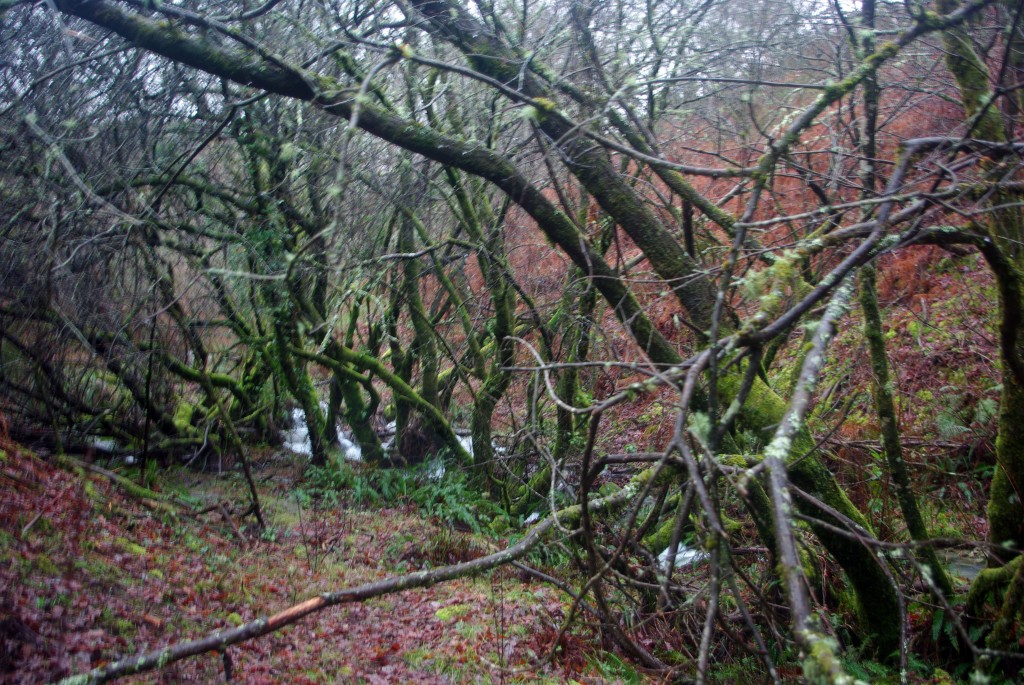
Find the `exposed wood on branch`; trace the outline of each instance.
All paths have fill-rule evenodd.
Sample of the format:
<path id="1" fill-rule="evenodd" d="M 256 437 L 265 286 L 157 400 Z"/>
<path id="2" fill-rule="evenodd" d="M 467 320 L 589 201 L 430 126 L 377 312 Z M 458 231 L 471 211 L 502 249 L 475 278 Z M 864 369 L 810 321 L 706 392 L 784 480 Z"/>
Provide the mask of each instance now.
<path id="1" fill-rule="evenodd" d="M 216 632 L 201 638 L 172 645 L 137 656 L 117 661 L 84 674 L 73 676 L 60 681 L 60 685 L 94 685 L 111 681 L 127 676 L 161 669 L 174 662 L 211 651 L 223 652 L 226 648 L 276 631 L 315 613 L 336 605 L 358 602 L 411 589 L 425 587 L 479 573 L 520 559 L 546 538 L 549 532 L 577 523 L 582 512 L 578 505 L 560 511 L 534 526 L 521 541 L 501 551 L 462 563 L 385 579 L 348 589 L 324 593 L 292 606 L 267 618 L 261 618 L 229 630 Z M 645 471 L 619 492 L 590 504 L 594 512 L 614 509 L 628 503 L 650 476 L 650 471 Z"/>

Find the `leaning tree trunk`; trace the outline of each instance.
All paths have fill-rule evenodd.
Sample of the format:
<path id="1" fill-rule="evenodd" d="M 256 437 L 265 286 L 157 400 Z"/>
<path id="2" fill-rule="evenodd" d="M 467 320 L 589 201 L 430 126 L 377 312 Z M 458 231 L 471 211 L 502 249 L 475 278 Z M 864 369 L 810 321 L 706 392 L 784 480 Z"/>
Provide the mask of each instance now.
<path id="1" fill-rule="evenodd" d="M 988 508 L 990 542 L 997 548 L 1009 544 L 1018 546 L 1024 543 L 1024 374 L 1024 291 L 1021 275 L 1024 271 L 1024 220 L 1018 207 L 996 208 L 988 215 L 987 228 L 991 242 L 984 252 L 997 280 L 1001 323 L 1001 368 L 1003 380 L 996 446 L 997 467 L 993 477 Z M 990 75 L 985 64 L 974 50 L 969 38 L 961 28 L 944 33 L 947 66 L 956 79 L 965 113 L 972 128 L 972 137 L 1002 143 L 1006 142 L 1005 124 L 997 108 L 992 105 L 995 95 L 990 88 Z M 1003 563 L 1015 555 L 1005 549 L 993 555 L 995 563 Z M 939 0 L 940 11 L 950 11 L 960 4 L 955 0 Z M 1006 199 L 996 192 L 991 203 L 997 207 Z"/>
<path id="2" fill-rule="evenodd" d="M 876 286 L 876 269 L 872 263 L 860 270 L 858 296 L 863 316 L 863 329 L 868 348 L 872 372 L 872 389 L 883 449 L 896 490 L 898 502 L 911 540 L 922 541 L 929 539 L 929 533 L 917 501 L 904 457 L 883 331 Z M 863 97 L 862 154 L 864 161 L 861 166 L 862 197 L 869 200 L 877 195 L 878 177 L 876 164 L 879 105 L 881 90 L 876 76 L 872 74 L 865 80 Z M 953 594 L 954 586 L 934 547 L 925 546 L 914 552 L 924 568 L 923 574 L 927 583 L 947 597 Z M 861 22 L 866 29 L 860 36 L 860 44 L 854 46 L 863 56 L 875 53 L 876 0 L 863 0 Z"/>
<path id="3" fill-rule="evenodd" d="M 429 20 L 424 26 L 460 49 L 477 70 L 498 81 L 521 83 L 521 90 L 535 102 L 539 127 L 553 140 L 563 141 L 563 158 L 569 169 L 607 214 L 632 238 L 660 277 L 672 285 L 672 290 L 701 340 L 712 327 L 716 291 L 696 260 L 690 256 L 634 189 L 617 172 L 607 152 L 578 134 L 574 125 L 558 111 L 554 93 L 540 79 L 520 67 L 522 56 L 477 20 L 456 0 L 417 0 L 412 4 Z M 826 522 L 814 527 L 815 533 L 847 573 L 859 601 L 861 612 L 875 647 L 881 653 L 890 653 L 898 647 L 899 626 L 891 618 L 898 614 L 898 596 L 881 565 L 868 548 L 844 535 L 834 533 L 829 527 L 843 524 L 810 506 L 805 512 Z M 853 505 L 819 457 L 809 436 L 803 445 L 793 444 L 791 481 L 866 530 L 871 530 L 866 518 Z M 744 413 L 745 427 L 757 431 L 770 431 L 784 417 L 787 404 L 760 379 L 756 379 Z M 660 358 L 657 348 L 648 348 L 647 353 L 656 363 L 678 363 L 678 354 L 673 351 Z M 731 401 L 740 386 L 727 381 L 720 389 L 725 403 Z M 621 303 L 608 299 L 616 309 Z"/>
<path id="4" fill-rule="evenodd" d="M 1021 630 L 1015 619 L 1020 613 L 1020 598 L 1024 585 L 1018 549 L 1024 544 L 1024 362 L 1024 282 L 1024 217 L 1014 199 L 998 191 L 991 194 L 991 209 L 985 226 L 990 239 L 982 250 L 994 273 L 999 291 L 1000 341 L 1002 384 L 996 444 L 996 467 L 991 485 L 987 510 L 990 548 L 989 569 L 979 574 L 972 587 L 968 603 L 973 613 L 980 613 L 984 604 L 990 600 L 998 607 L 996 627 L 988 639 L 989 647 L 1007 649 L 1018 643 Z M 1004 121 L 994 102 L 997 94 L 992 91 L 989 70 L 962 29 L 945 31 L 946 64 L 956 81 L 973 138 L 1005 144 L 1007 127 L 1014 128 L 1015 120 Z M 959 4 L 957 0 L 938 0 L 939 11 L 950 11 Z M 1010 32 L 1007 50 L 1013 54 L 1019 42 L 1017 32 Z M 996 160 L 985 160 L 983 168 L 993 168 Z"/>

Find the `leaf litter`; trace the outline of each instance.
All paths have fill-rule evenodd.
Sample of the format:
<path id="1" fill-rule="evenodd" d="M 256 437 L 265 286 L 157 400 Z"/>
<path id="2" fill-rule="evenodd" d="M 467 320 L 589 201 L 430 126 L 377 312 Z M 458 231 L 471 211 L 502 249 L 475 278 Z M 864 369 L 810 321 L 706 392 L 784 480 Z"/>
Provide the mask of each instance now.
<path id="1" fill-rule="evenodd" d="M 343 504 L 299 507 L 292 491 L 299 471 L 264 477 L 264 495 L 273 527 L 262 537 L 239 541 L 215 508 L 206 514 L 171 516 L 126 496 L 103 477 L 58 468 L 30 452 L 9 447 L 0 453 L 0 684 L 51 682 L 122 658 L 266 616 L 319 593 L 428 567 L 432 562 L 426 541 L 464 535 L 423 517 L 415 508 L 401 506 L 369 511 Z M 588 682 L 583 660 L 572 654 L 548 663 L 547 652 L 564 616 L 565 601 L 552 588 L 526 580 L 504 568 L 490 574 L 327 610 L 276 633 L 232 647 L 226 656 L 213 653 L 172 664 L 160 672 L 126 678 L 126 683 L 222 682 L 228 669 L 235 683 L 358 683 L 565 682 L 572 677 Z M 172 470 L 163 482 L 177 478 L 194 495 L 213 501 L 244 499 L 234 480 Z"/>

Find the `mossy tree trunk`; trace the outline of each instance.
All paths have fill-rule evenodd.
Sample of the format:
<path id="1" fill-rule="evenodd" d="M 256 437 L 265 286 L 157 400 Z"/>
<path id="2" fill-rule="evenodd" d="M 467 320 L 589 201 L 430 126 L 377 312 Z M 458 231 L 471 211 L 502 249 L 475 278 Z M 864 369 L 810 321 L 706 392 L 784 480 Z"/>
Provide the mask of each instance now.
<path id="1" fill-rule="evenodd" d="M 876 413 L 878 417 L 883 449 L 897 493 L 897 497 L 910 538 L 916 541 L 927 541 L 930 536 L 919 507 L 907 466 L 903 456 L 902 444 L 890 377 L 875 284 L 875 268 L 866 265 L 859 274 L 860 282 L 859 300 L 864 317 L 864 334 L 868 345 L 872 371 L 872 387 Z M 954 588 L 944 566 L 939 559 L 934 547 L 922 547 L 915 553 L 927 570 L 927 581 L 949 598 L 953 593 Z"/>
<path id="2" fill-rule="evenodd" d="M 843 569 L 855 592 L 861 614 L 875 649 L 882 654 L 889 654 L 899 647 L 899 624 L 892 618 L 898 614 L 899 599 L 879 559 L 861 542 L 836 530 L 846 530 L 846 522 L 803 500 L 797 500 L 797 507 L 801 512 L 824 525 L 811 524 L 814 533 Z M 852 502 L 821 459 L 813 437 L 804 428 L 794 436 L 786 459 L 789 481 L 866 531 L 872 531 L 870 523 Z M 756 376 L 743 408 L 744 427 L 762 434 L 766 443 L 787 414 L 787 402 Z M 729 405 L 741 390 L 742 374 L 736 370 L 720 377 L 718 388 L 722 404 Z M 761 512 L 762 521 L 768 512 Z"/>
<path id="3" fill-rule="evenodd" d="M 474 236 L 482 240 L 482 249 L 478 254 L 478 259 L 490 296 L 493 309 L 493 323 L 490 333 L 490 343 L 493 350 L 484 382 L 476 397 L 470 421 L 471 425 L 474 463 L 479 471 L 492 481 L 496 479 L 492 429 L 492 421 L 495 409 L 512 381 L 512 368 L 515 363 L 515 343 L 512 337 L 516 334 L 515 294 L 502 268 L 501 257 L 505 254 L 504 241 L 501 228 L 497 222 L 477 226 L 487 231 L 486 235 Z"/>
<path id="4" fill-rule="evenodd" d="M 417 198 L 425 194 L 423 177 L 414 177 L 412 159 L 404 158 L 399 173 L 399 207 L 395 208 L 392 220 L 395 232 L 395 246 L 398 253 L 404 255 L 400 270 L 393 277 L 390 304 L 389 325 L 392 362 L 395 373 L 407 383 L 413 384 L 414 369 L 419 368 L 419 393 L 423 400 L 440 409 L 438 378 L 438 355 L 432 323 L 421 296 L 421 271 L 417 249 L 415 220 L 407 206 L 415 206 Z M 438 437 L 422 425 L 414 425 L 410 404 L 399 396 L 395 400 L 395 419 L 396 427 L 395 446 L 402 460 L 421 460 L 427 451 L 432 451 Z M 403 312 L 407 312 L 413 333 L 412 342 L 406 343 L 400 339 L 399 322 L 404 319 Z"/>
<path id="5" fill-rule="evenodd" d="M 976 577 L 968 602 L 975 615 L 984 615 L 982 605 L 990 601 L 998 608 L 995 628 L 987 639 L 989 647 L 1004 649 L 1021 639 L 1019 602 L 1024 590 L 1019 550 L 1024 544 L 1024 362 L 1024 218 L 1016 198 L 997 190 L 991 194 L 989 211 L 983 221 L 989 239 L 982 249 L 995 277 L 999 294 L 1000 332 L 1000 355 L 1002 382 L 996 443 L 996 465 L 990 489 L 987 511 L 991 549 L 989 557 L 990 569 Z M 986 63 L 975 51 L 969 36 L 961 28 L 944 32 L 947 67 L 956 80 L 971 137 L 998 143 L 1007 142 L 1006 130 L 1019 126 L 1020 112 L 1013 101 L 1004 109 L 1008 118 L 1001 115 Z M 1003 35 L 1007 64 L 1014 68 L 1019 62 L 1020 26 L 1015 25 Z M 939 10 L 948 11 L 958 6 L 957 0 L 938 0 Z M 982 162 L 983 170 L 997 170 L 997 160 L 987 159 Z M 1011 13 L 1020 12 L 1008 3 Z"/>
<path id="6" fill-rule="evenodd" d="M 344 409 L 342 413 L 360 449 L 364 461 L 371 464 L 383 464 L 386 457 L 382 443 L 373 423 L 379 403 L 379 395 L 373 387 L 371 379 L 367 376 L 350 369 L 349 365 L 339 361 L 332 379 L 332 393 L 337 393 L 338 397 L 343 403 Z M 332 358 L 338 358 L 337 344 L 331 343 L 325 353 Z M 364 395 L 369 395 L 369 401 L 364 401 Z"/>
<path id="7" fill-rule="evenodd" d="M 328 424 L 326 413 L 322 410 L 319 398 L 305 362 L 294 357 L 291 350 L 302 345 L 295 332 L 293 324 L 287 312 L 283 312 L 276 317 L 274 325 L 275 338 L 273 343 L 277 354 L 278 369 L 290 393 L 296 400 L 304 413 L 311 445 L 313 466 L 324 466 L 327 462 L 328 449 L 337 441 L 336 429 Z"/>
<path id="8" fill-rule="evenodd" d="M 997 467 L 993 476 L 988 505 L 989 539 L 996 549 L 991 559 L 994 564 L 1006 563 L 1016 555 L 1003 547 L 1008 545 L 1019 548 L 1024 542 L 1024 363 L 1024 282 L 1024 217 L 1018 207 L 998 207 L 1008 198 L 997 192 L 991 200 L 995 208 L 990 211 L 984 224 L 992 241 L 984 252 L 996 278 L 999 294 L 1002 385 L 996 445 Z M 985 63 L 975 51 L 968 35 L 961 28 L 945 31 L 946 64 L 956 81 L 965 113 L 970 123 L 972 137 L 1001 143 L 1006 142 L 1006 128 L 1013 122 L 1004 122 L 991 87 L 991 76 Z M 940 11 L 950 11 L 959 4 L 956 0 L 939 0 Z M 1014 55 L 1018 33 L 1012 32 L 1013 44 L 1006 48 Z"/>
<path id="9" fill-rule="evenodd" d="M 872 371 L 872 386 L 875 409 L 879 422 L 883 449 L 897 493 L 897 497 L 909 535 L 913 541 L 926 541 L 930 536 L 919 507 L 907 466 L 904 458 L 892 383 L 890 379 L 889 366 L 876 287 L 876 270 L 872 263 L 860 269 L 858 298 L 864 320 L 863 325 Z M 877 195 L 878 177 L 876 165 L 877 154 L 877 131 L 881 90 L 876 76 L 872 73 L 864 82 L 863 102 L 864 108 L 861 141 L 863 163 L 861 164 L 862 198 L 871 199 Z M 948 597 L 954 593 L 953 584 L 934 547 L 923 547 L 915 553 L 926 569 L 926 582 Z M 864 0 L 862 4 L 860 44 L 852 46 L 861 56 L 875 53 L 876 0 Z"/>
<path id="10" fill-rule="evenodd" d="M 288 351 L 294 356 L 304 361 L 311 361 L 331 372 L 328 406 L 329 410 L 324 418 L 331 441 L 328 445 L 334 445 L 338 439 L 335 420 L 339 410 L 360 448 L 363 459 L 369 463 L 378 464 L 383 463 L 385 456 L 381 440 L 374 427 L 374 421 L 381 398 L 373 385 L 372 374 L 352 361 L 363 356 L 354 351 L 355 335 L 360 320 L 361 302 L 357 300 L 351 304 L 343 342 L 338 331 L 333 331 L 322 340 L 323 351 L 319 353 L 309 352 L 303 345 L 304 341 L 298 338 Z M 329 327 L 326 306 L 295 293 L 296 303 L 305 321 L 312 330 L 328 331 Z"/>
<path id="11" fill-rule="evenodd" d="M 562 345 L 565 355 L 565 363 L 572 365 L 587 362 L 594 324 L 594 314 L 597 302 L 596 292 L 585 275 L 574 268 L 567 273 L 566 293 L 560 306 L 560 315 L 564 321 Z M 581 424 L 577 415 L 558 405 L 556 409 L 556 436 L 552 454 L 556 463 L 562 463 L 570 451 L 571 447 L 580 435 Z M 568 366 L 559 373 L 555 392 L 563 402 L 577 407 L 580 387 L 580 369 L 575 366 Z"/>
<path id="12" fill-rule="evenodd" d="M 566 363 L 573 365 L 585 362 L 589 359 L 590 349 L 597 322 L 595 315 L 597 307 L 597 292 L 587 274 L 576 268 L 570 268 L 566 276 L 565 292 L 556 315 L 564 324 L 553 328 L 562 330 L 562 347 Z M 553 452 L 554 462 L 560 465 L 569 453 L 571 445 L 580 435 L 583 426 L 579 416 L 560 406 L 556 410 L 556 436 Z M 576 366 L 569 366 L 560 372 L 556 386 L 556 394 L 566 403 L 577 407 L 577 397 L 580 390 L 580 369 Z M 602 216 L 598 218 L 600 235 L 596 243 L 603 255 L 611 245 L 615 229 L 614 223 Z"/>

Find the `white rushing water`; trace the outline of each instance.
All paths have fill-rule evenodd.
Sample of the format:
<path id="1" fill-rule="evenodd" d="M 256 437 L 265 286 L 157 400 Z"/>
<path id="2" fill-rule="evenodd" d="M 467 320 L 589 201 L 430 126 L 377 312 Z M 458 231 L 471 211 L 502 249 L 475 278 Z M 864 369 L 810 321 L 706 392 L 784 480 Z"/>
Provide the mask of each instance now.
<path id="1" fill-rule="evenodd" d="M 681 543 L 676 551 L 674 569 L 681 569 L 691 565 L 695 565 L 703 562 L 707 560 L 709 556 L 707 552 L 689 547 Z M 670 559 L 670 548 L 666 548 L 658 557 L 659 564 L 664 570 L 668 570 Z"/>
<path id="2" fill-rule="evenodd" d="M 118 444 L 113 438 L 105 437 L 93 437 L 89 440 L 89 444 L 95 449 L 115 457 L 118 456 Z M 131 466 L 137 463 L 137 456 L 130 454 L 122 454 L 121 458 L 125 465 Z"/>
<path id="3" fill-rule="evenodd" d="M 113 438 L 101 437 L 93 437 L 90 441 L 91 446 L 97 450 L 111 453 L 117 451 L 117 444 Z"/>
<path id="4" fill-rule="evenodd" d="M 300 408 L 292 408 L 291 413 L 291 428 L 283 432 L 283 447 L 295 453 L 312 456 L 312 447 L 305 412 Z M 346 460 L 356 462 L 362 462 L 361 447 L 354 441 L 350 433 L 339 423 L 337 426 L 338 444 Z M 427 475 L 431 480 L 438 481 L 445 476 L 445 466 L 442 459 L 434 459 L 428 462 Z M 386 452 L 393 447 L 396 428 L 396 421 L 391 421 L 384 428 L 389 437 L 381 443 Z M 456 435 L 461 446 L 471 457 L 473 454 L 472 436 L 468 435 Z M 507 452 L 506 448 L 493 443 L 494 454 L 501 456 Z M 326 413 L 327 409 L 326 403 L 321 403 L 322 410 Z"/>
<path id="5" fill-rule="evenodd" d="M 291 413 L 291 428 L 283 432 L 283 447 L 295 453 L 310 456 L 313 452 L 305 412 L 300 408 L 292 408 Z M 359 446 L 342 426 L 337 424 L 338 444 L 342 451 L 346 460 L 358 462 L 362 461 L 362 454 Z M 442 460 L 433 460 L 429 469 L 429 477 L 437 481 L 444 476 L 445 468 Z M 393 446 L 396 424 L 393 420 L 384 428 L 392 435 L 381 444 L 386 451 Z M 472 439 L 469 435 L 459 435 L 458 439 L 461 446 L 472 456 L 473 452 Z M 495 449 L 496 453 L 503 453 L 504 449 L 496 445 Z M 326 404 L 322 403 L 321 408 L 326 412 Z"/>
<path id="6" fill-rule="evenodd" d="M 313 453 L 304 411 L 299 408 L 293 408 L 291 414 L 291 427 L 283 433 L 284 440 L 283 445 L 286 449 L 299 454 L 310 455 Z"/>
<path id="7" fill-rule="evenodd" d="M 293 408 L 291 412 L 291 428 L 283 432 L 283 446 L 292 452 L 308 456 L 312 455 L 312 447 L 305 412 L 300 408 Z M 362 460 L 362 454 L 359 446 L 339 424 L 337 428 L 338 436 L 338 444 L 346 460 L 358 462 Z"/>

